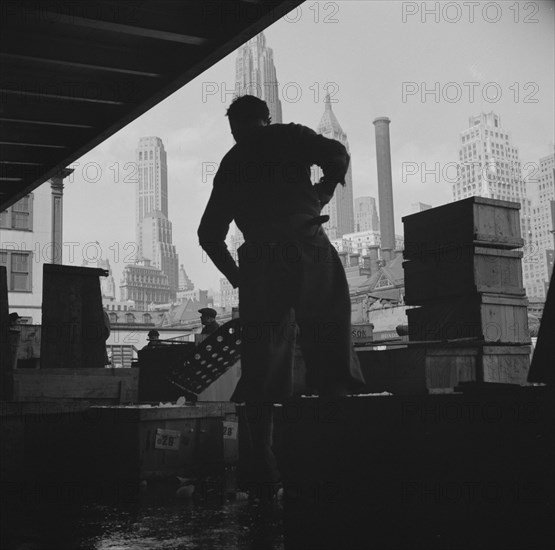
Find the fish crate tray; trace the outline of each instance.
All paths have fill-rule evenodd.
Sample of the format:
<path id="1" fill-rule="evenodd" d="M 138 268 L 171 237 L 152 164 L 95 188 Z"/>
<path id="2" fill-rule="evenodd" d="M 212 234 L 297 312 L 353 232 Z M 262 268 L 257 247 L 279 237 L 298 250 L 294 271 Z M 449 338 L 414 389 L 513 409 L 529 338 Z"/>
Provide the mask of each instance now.
<path id="1" fill-rule="evenodd" d="M 520 203 L 479 197 L 471 197 L 466 199 L 407 216 L 402 218 L 404 226 L 404 257 L 409 260 L 446 250 L 472 245 L 511 249 L 522 247 L 524 243 L 521 234 L 519 213 Z"/>
<path id="2" fill-rule="evenodd" d="M 437 304 L 426 305 L 416 308 L 407 309 L 406 313 L 408 318 L 410 341 L 437 341 L 454 340 L 468 338 L 476 338 L 490 344 L 530 344 L 528 325 L 527 300 L 523 298 L 514 298 L 493 294 L 480 294 L 474 296 L 454 299 Z"/>
<path id="3" fill-rule="evenodd" d="M 238 362 L 240 358 L 240 319 L 232 319 L 197 345 L 165 346 L 156 347 L 139 352 L 139 367 L 140 371 L 139 388 L 139 397 L 141 401 L 174 400 L 183 395 L 191 400 L 196 400 L 200 394 Z"/>
<path id="4" fill-rule="evenodd" d="M 497 249 L 482 247 L 468 246 L 449 250 L 404 262 L 403 267 L 405 271 L 405 303 L 409 305 L 420 305 L 456 296 L 473 295 L 480 293 L 502 294 L 521 298 L 525 296 L 521 260 L 523 255 L 521 251 Z"/>
<path id="5" fill-rule="evenodd" d="M 428 390 L 447 389 L 455 389 L 459 384 L 476 383 L 487 383 L 525 385 L 530 365 L 530 346 L 477 346 L 471 347 L 427 348 L 426 353 L 425 367 L 426 371 L 426 383 Z"/>

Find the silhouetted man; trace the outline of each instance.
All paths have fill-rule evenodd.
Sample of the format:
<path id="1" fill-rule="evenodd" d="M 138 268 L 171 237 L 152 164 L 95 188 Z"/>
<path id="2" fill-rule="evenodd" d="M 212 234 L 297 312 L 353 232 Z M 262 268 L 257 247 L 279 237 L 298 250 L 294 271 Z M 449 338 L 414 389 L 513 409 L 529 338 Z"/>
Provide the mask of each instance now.
<path id="1" fill-rule="evenodd" d="M 351 307 L 345 272 L 338 255 L 320 225 L 325 220 L 320 215 L 322 207 L 330 200 L 338 183 L 343 184 L 350 160 L 345 147 L 337 141 L 325 138 L 304 126 L 296 124 L 270 124 L 269 110 L 265 102 L 253 96 L 244 96 L 234 100 L 227 112 L 232 134 L 236 143 L 224 157 L 214 180 L 213 189 L 198 231 L 200 244 L 234 288 L 239 288 L 241 328 L 241 376 L 231 400 L 240 403 L 246 403 L 255 455 L 253 481 L 275 483 L 279 477 L 271 449 L 271 407 L 264 409 L 259 405 L 282 402 L 291 396 L 296 323 L 300 328 L 300 342 L 307 369 L 307 385 L 318 389 L 320 396 L 335 397 L 356 391 L 364 382 L 351 340 Z M 245 242 L 238 250 L 239 268 L 229 253 L 225 241 L 232 219 L 244 235 Z M 313 163 L 322 167 L 323 177 L 320 183 L 313 185 L 310 176 Z"/>
<path id="2" fill-rule="evenodd" d="M 154 347 L 158 347 L 161 344 L 159 331 L 153 329 L 148 332 L 147 337 L 148 343 L 142 348 L 145 349 L 149 349 Z"/>
<path id="3" fill-rule="evenodd" d="M 205 307 L 198 310 L 201 315 L 201 323 L 203 327 L 201 334 L 205 335 L 209 335 L 217 331 L 220 325 L 216 320 L 217 312 L 213 308 Z"/>

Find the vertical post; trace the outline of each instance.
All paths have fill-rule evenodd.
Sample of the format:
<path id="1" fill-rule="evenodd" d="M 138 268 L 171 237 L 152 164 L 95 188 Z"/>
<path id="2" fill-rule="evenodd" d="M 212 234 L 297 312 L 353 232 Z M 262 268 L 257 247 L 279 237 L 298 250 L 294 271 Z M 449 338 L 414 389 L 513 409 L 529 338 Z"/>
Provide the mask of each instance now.
<path id="1" fill-rule="evenodd" d="M 379 210 L 381 241 L 381 249 L 386 253 L 382 255 L 386 260 L 390 259 L 391 253 L 395 248 L 394 212 L 393 201 L 390 143 L 390 138 L 389 129 L 390 119 L 386 117 L 378 117 L 373 122 L 375 128 L 376 150 L 379 202 Z"/>
<path id="2" fill-rule="evenodd" d="M 52 253 L 52 264 L 62 264 L 63 246 L 63 180 L 75 170 L 65 168 L 50 179 L 51 185 L 52 200 L 51 219 L 51 238 L 53 254 Z"/>

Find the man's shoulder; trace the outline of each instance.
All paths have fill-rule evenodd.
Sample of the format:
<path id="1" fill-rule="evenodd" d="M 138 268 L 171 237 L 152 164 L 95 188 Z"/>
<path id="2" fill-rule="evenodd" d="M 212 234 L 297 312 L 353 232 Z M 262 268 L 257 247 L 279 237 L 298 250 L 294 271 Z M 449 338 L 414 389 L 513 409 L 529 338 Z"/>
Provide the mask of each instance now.
<path id="1" fill-rule="evenodd" d="M 312 129 L 308 127 L 298 123 L 285 123 L 283 124 L 272 124 L 267 127 L 268 131 L 278 133 L 298 134 L 309 133 L 315 133 Z"/>

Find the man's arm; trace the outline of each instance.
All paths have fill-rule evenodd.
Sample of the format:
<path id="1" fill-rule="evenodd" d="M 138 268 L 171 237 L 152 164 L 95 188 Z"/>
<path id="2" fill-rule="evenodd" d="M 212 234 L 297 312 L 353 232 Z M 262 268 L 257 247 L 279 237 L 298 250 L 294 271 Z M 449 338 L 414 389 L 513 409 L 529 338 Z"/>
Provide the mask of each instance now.
<path id="1" fill-rule="evenodd" d="M 225 240 L 233 217 L 232 208 L 232 198 L 230 186 L 225 183 L 220 168 L 214 179 L 213 189 L 197 232 L 200 245 L 218 269 L 229 281 L 233 288 L 237 288 L 239 284 L 239 268 L 229 252 Z"/>
<path id="2" fill-rule="evenodd" d="M 331 200 L 337 184 L 345 185 L 345 177 L 347 173 L 350 161 L 350 157 L 345 147 L 339 141 L 327 138 L 304 126 L 298 125 L 301 148 L 311 164 L 316 164 L 322 169 L 323 175 L 319 182 L 314 186 L 318 194 L 322 206 Z"/>

